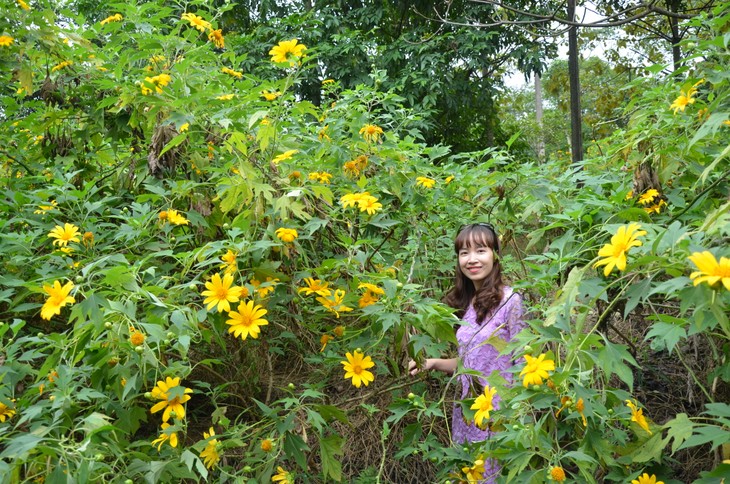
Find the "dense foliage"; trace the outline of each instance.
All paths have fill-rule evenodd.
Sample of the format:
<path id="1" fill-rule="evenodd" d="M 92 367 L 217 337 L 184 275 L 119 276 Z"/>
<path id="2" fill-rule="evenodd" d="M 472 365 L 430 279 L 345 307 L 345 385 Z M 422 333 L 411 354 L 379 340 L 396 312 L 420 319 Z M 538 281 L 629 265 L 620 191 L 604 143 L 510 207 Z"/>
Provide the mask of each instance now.
<path id="1" fill-rule="evenodd" d="M 368 83 L 345 89 L 337 78 L 317 77 L 319 45 L 286 35 L 252 50 L 251 37 L 224 30 L 219 22 L 230 6 L 210 10 L 195 1 L 183 9 L 160 3 L 118 4 L 95 21 L 39 3 L 0 0 L 10 15 L 0 19 L 2 207 L 0 298 L 0 476 L 8 482 L 181 482 L 325 482 L 476 481 L 486 458 L 499 458 L 507 480 L 598 482 L 682 482 L 684 452 L 695 447 L 718 458 L 694 473 L 699 483 L 730 476 L 730 466 L 719 452 L 727 444 L 730 325 L 727 314 L 730 286 L 728 176 L 730 85 L 727 73 L 729 4 L 696 21 L 711 30 L 693 40 L 695 58 L 673 78 L 663 79 L 660 67 L 630 83 L 626 125 L 601 142 L 597 155 L 576 168 L 560 157 L 543 164 L 515 159 L 510 138 L 503 148 L 453 154 L 448 146 L 423 143 L 421 117 L 407 106 L 406 93 L 386 86 L 387 72 L 371 68 Z M 454 378 L 411 377 L 403 372 L 408 360 L 452 353 L 457 320 L 439 300 L 453 273 L 452 237 L 462 222 L 491 221 L 500 228 L 504 267 L 527 302 L 531 327 L 510 344 L 493 338 L 493 345 L 515 354 L 514 385 L 495 374 L 483 394 L 454 403 Z M 695 393 L 692 407 L 656 421 L 658 402 L 639 380 L 662 355 L 678 358 Z M 450 445 L 449 420 L 453 404 L 462 405 L 466 416 L 498 431 L 493 441 L 465 446 Z M 318 91 L 319 105 L 296 95 L 304 83 Z M 489 408 L 495 393 L 501 398 L 501 409 Z"/>

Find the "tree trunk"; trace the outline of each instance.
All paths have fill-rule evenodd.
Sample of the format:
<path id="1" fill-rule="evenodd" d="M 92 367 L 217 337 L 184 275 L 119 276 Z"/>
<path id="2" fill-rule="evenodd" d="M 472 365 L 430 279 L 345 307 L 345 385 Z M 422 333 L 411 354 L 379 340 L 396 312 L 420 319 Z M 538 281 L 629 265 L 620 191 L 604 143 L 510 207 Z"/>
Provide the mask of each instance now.
<path id="1" fill-rule="evenodd" d="M 571 26 L 568 32 L 569 48 L 568 55 L 570 101 L 571 129 L 571 151 L 573 163 L 577 163 L 583 160 L 582 131 L 582 118 L 580 100 L 579 55 L 577 39 L 577 26 Z M 571 21 L 575 20 L 575 10 L 576 4 L 575 0 L 568 0 L 568 17 Z"/>
<path id="2" fill-rule="evenodd" d="M 536 74 L 535 77 L 535 104 L 536 120 L 539 130 L 537 144 L 537 152 L 538 160 L 542 162 L 545 161 L 545 147 L 543 127 L 543 102 L 540 76 Z"/>

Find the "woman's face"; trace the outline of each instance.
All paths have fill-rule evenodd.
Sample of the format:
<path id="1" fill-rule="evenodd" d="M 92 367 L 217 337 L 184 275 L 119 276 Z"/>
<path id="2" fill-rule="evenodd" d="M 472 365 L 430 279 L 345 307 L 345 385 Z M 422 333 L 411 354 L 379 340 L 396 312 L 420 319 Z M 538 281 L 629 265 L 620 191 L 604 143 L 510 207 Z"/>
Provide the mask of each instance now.
<path id="1" fill-rule="evenodd" d="M 458 264 L 461 271 L 466 277 L 472 281 L 476 290 L 480 289 L 485 279 L 492 271 L 494 264 L 494 254 L 492 249 L 485 245 L 474 243 L 460 249 L 458 253 Z"/>

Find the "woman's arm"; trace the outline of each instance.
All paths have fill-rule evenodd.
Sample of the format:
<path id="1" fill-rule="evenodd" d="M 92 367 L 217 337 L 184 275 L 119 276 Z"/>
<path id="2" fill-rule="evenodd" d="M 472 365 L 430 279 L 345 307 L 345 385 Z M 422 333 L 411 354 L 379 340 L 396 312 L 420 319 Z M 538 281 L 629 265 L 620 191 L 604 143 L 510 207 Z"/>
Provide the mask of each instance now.
<path id="1" fill-rule="evenodd" d="M 411 360 L 408 365 L 408 369 L 411 375 L 415 375 L 421 371 L 435 370 L 443 372 L 447 374 L 453 374 L 457 368 L 458 360 L 457 358 L 446 359 L 438 358 L 427 358 L 424 362 L 421 368 L 418 368 L 415 361 Z"/>

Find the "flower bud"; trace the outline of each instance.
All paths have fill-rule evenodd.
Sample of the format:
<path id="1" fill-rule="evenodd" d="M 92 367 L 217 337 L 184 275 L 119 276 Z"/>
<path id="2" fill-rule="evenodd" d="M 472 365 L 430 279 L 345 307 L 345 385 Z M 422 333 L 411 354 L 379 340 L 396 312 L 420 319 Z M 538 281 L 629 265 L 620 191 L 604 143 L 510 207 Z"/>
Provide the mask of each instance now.
<path id="1" fill-rule="evenodd" d="M 104 325 L 106 329 L 111 329 L 113 325 L 112 324 L 111 322 L 105 322 Z"/>

